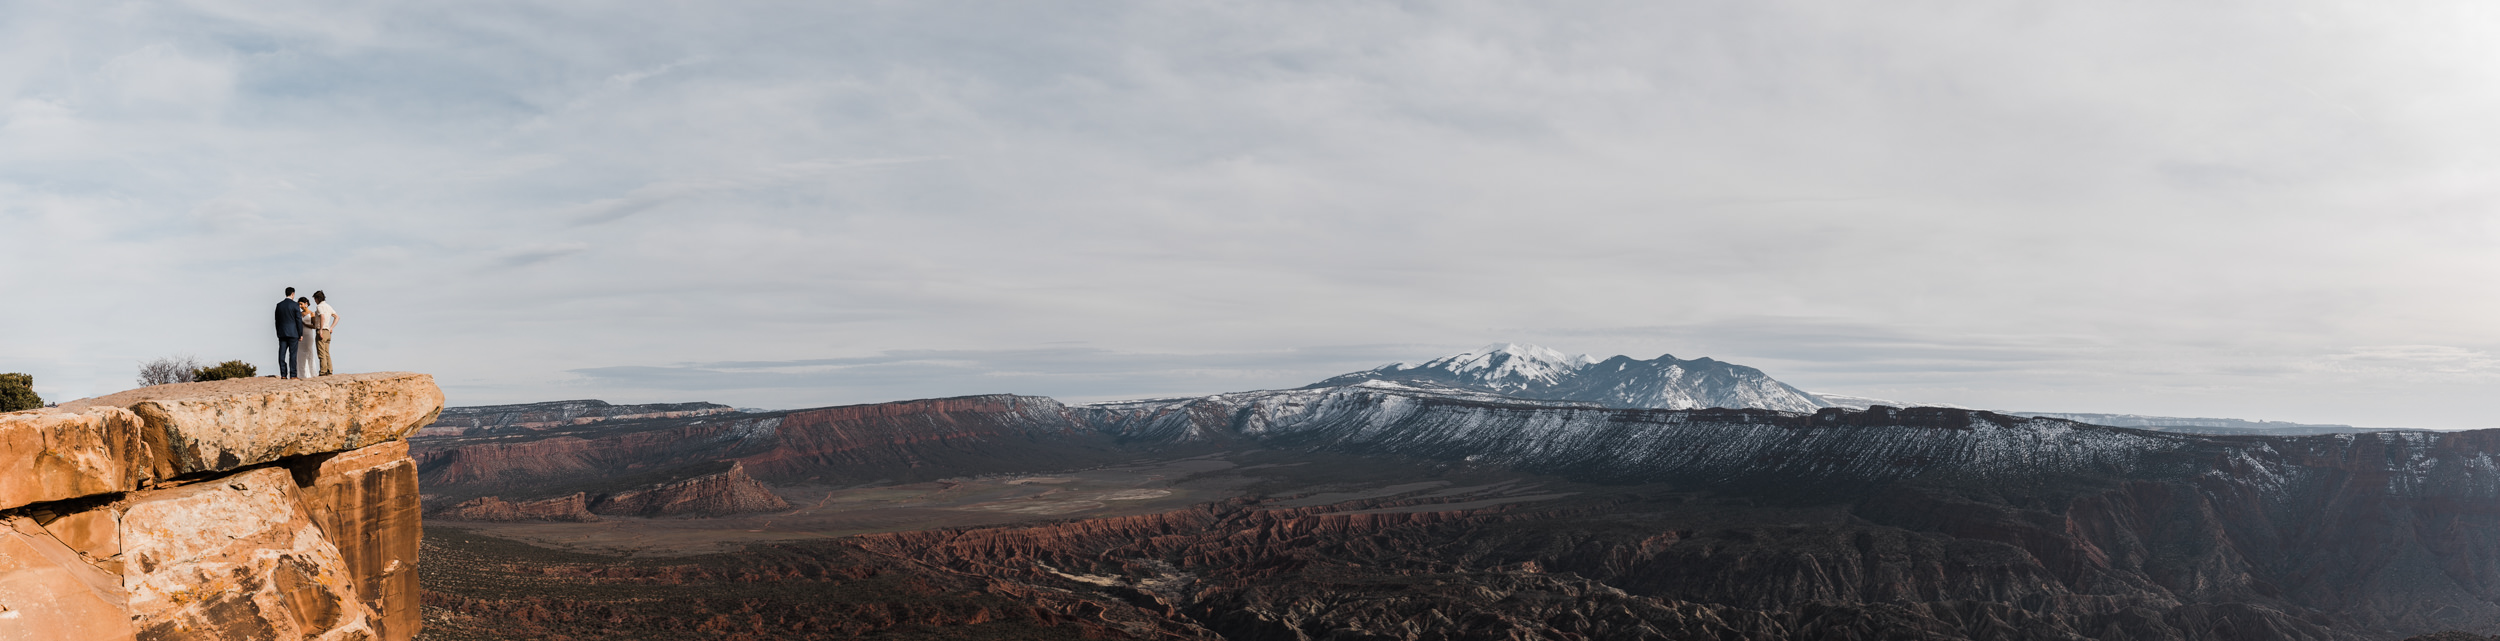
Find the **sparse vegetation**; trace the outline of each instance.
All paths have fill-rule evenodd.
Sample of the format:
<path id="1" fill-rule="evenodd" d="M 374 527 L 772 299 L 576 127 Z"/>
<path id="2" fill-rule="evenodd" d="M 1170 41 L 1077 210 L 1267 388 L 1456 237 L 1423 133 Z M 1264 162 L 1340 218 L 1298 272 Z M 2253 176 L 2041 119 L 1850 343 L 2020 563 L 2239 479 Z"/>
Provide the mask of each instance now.
<path id="1" fill-rule="evenodd" d="M 137 384 L 142 387 L 196 381 L 196 372 L 202 368 L 195 358 L 188 356 L 170 356 L 153 360 L 142 364 L 139 370 Z"/>
<path id="2" fill-rule="evenodd" d="M 33 379 L 31 375 L 22 373 L 0 373 L 0 411 L 15 411 L 40 408 L 45 404 L 32 389 Z"/>
<path id="3" fill-rule="evenodd" d="M 257 375 L 256 366 L 240 360 L 230 360 L 213 367 L 197 369 L 192 372 L 193 380 L 202 382 L 240 378 L 250 378 Z"/>
<path id="4" fill-rule="evenodd" d="M 160 358 L 141 365 L 138 382 L 141 387 L 177 383 L 214 381 L 238 378 L 250 378 L 257 375 L 256 366 L 240 360 L 230 360 L 212 367 L 201 365 L 195 358 L 188 356 Z"/>

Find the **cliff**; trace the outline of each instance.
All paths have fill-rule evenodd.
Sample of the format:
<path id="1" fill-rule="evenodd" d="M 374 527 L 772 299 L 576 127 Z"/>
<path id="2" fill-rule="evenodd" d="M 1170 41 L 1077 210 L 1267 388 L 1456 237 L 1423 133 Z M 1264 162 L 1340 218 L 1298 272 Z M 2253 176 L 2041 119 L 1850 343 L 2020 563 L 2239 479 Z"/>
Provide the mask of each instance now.
<path id="1" fill-rule="evenodd" d="M 1114 437 L 1078 419 L 1078 412 L 1048 398 L 992 395 L 774 412 L 638 421 L 627 424 L 596 423 L 542 430 L 516 439 L 494 436 L 427 436 L 411 445 L 429 492 L 448 504 L 489 496 L 519 501 L 583 492 L 596 496 L 654 484 L 651 478 L 728 460 L 741 464 L 741 473 L 768 483 L 845 484 L 936 479 L 976 470 L 986 472 L 1064 469 L 1128 460 L 1137 456 Z"/>
<path id="2" fill-rule="evenodd" d="M 621 491 L 598 494 L 578 492 L 545 499 L 509 501 L 499 496 L 487 496 L 465 501 L 434 512 L 440 518 L 467 521 L 555 521 L 586 522 L 599 520 L 598 515 L 648 517 L 708 517 L 787 510 L 791 506 L 764 484 L 747 475 L 743 466 L 735 461 L 680 468 L 667 479 Z"/>
<path id="3" fill-rule="evenodd" d="M 405 641 L 419 630 L 416 563 L 420 539 L 416 469 L 402 438 L 435 418 L 444 398 L 428 375 L 375 373 L 292 380 L 258 378 L 149 387 L 0 417 L 0 491 L 0 617 L 0 639 L 292 639 Z"/>
<path id="4" fill-rule="evenodd" d="M 2439 629 L 2500 629 L 2500 431 L 2205 437 L 1946 408 L 1817 411 L 1612 409 L 1581 402 L 1527 401 L 1374 381 L 1361 385 L 1071 407 L 1032 397 L 975 397 L 652 422 L 629 430 L 595 425 L 533 441 L 476 439 L 418 444 L 427 479 L 522 487 L 572 475 L 611 484 L 584 500 L 650 484 L 628 478 L 730 460 L 761 481 L 835 483 L 1068 468 L 1211 448 L 1259 452 L 1278 474 L 1315 474 L 1306 486 L 1410 483 L 1441 471 L 1563 478 L 1581 494 L 1523 519 L 1499 510 L 1286 512 L 1261 504 L 1017 529 L 986 528 L 853 537 L 843 553 L 907 559 L 932 582 L 1004 581 L 986 590 L 1091 590 L 1214 635 L 1286 638 L 1343 629 L 1381 638 L 1703 635 L 1707 638 L 1859 638 L 2006 639 L 2391 639 Z M 1186 600 L 1154 591 L 1195 576 Z M 1089 616 L 1101 601 L 1030 620 Z"/>

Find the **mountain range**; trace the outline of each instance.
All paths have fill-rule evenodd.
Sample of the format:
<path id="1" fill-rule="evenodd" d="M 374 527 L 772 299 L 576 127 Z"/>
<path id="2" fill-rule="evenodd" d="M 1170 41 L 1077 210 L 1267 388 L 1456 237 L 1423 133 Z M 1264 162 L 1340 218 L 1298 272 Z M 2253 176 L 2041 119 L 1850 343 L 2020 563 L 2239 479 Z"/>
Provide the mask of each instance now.
<path id="1" fill-rule="evenodd" d="M 1908 402 L 1841 394 L 1807 392 L 1777 380 L 1758 369 L 1705 357 L 1686 361 L 1667 354 L 1647 361 L 1620 355 L 1601 360 L 1587 355 L 1572 355 L 1533 345 L 1501 343 L 1417 364 L 1398 363 L 1332 377 L 1302 389 L 1320 389 L 1374 381 L 1393 382 L 1420 389 L 1442 388 L 1534 400 L 1579 401 L 1612 408 L 1680 409 L 1764 409 L 1805 414 L 1832 407 L 1863 410 L 1878 406 L 1967 408 L 1948 404 Z M 2211 434 L 2259 434 L 2292 435 L 2363 432 L 2389 428 L 2360 428 L 2348 425 L 2073 412 L 2007 412 L 2012 415 L 2055 418 L 2107 426 Z"/>
<path id="2" fill-rule="evenodd" d="M 1645 361 L 1621 355 L 1602 360 L 1585 355 L 1568 356 L 1544 347 L 1503 343 L 1416 364 L 1399 363 L 1328 378 L 1304 389 L 1316 389 L 1376 381 L 1459 388 L 1527 399 L 1581 401 L 1617 408 L 1692 409 L 1711 408 L 1750 408 L 1809 413 L 1833 403 L 1776 380 L 1757 369 L 1707 358 L 1683 360 L 1667 354 Z"/>
<path id="3" fill-rule="evenodd" d="M 1913 639 L 1927 641 L 2389 641 L 2434 631 L 2500 628 L 2500 431 L 2207 435 L 1942 407 L 1804 407 L 1848 402 L 1801 392 L 1753 369 L 1712 360 L 1593 358 L 1500 344 L 1427 363 L 1383 366 L 1300 388 L 1075 405 L 1009 394 L 744 413 L 705 403 L 629 406 L 580 401 L 445 410 L 450 425 L 410 439 L 425 493 L 428 629 L 446 638 L 1489 639 Z"/>

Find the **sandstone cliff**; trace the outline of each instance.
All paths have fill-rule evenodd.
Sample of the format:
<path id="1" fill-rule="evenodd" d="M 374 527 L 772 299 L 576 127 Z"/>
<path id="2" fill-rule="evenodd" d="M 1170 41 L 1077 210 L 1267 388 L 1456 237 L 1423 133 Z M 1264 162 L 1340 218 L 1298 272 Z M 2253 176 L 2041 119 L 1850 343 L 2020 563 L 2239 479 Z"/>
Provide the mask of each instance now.
<path id="1" fill-rule="evenodd" d="M 407 640 L 419 630 L 416 564 L 420 539 L 416 469 L 402 438 L 434 418 L 444 399 L 429 375 L 378 372 L 295 381 L 265 378 L 157 386 L 0 417 L 0 517 L 8 526 L 0 535 L 0 639 L 230 639 Z"/>
<path id="2" fill-rule="evenodd" d="M 853 484 L 866 482 L 930 480 L 976 470 L 986 472 L 1065 469 L 1129 460 L 1138 455 L 1113 436 L 1077 420 L 1071 409 L 1048 398 L 993 395 L 776 412 L 637 421 L 626 424 L 596 423 L 538 430 L 519 438 L 435 436 L 419 439 L 411 446 L 429 493 L 450 504 L 490 495 L 518 502 L 581 491 L 597 496 L 649 484 L 629 477 L 731 460 L 742 464 L 743 473 L 769 483 Z"/>
<path id="3" fill-rule="evenodd" d="M 584 522 L 600 520 L 596 515 L 693 518 L 788 510 L 791 506 L 767 486 L 748 475 L 740 462 L 720 462 L 680 469 L 663 480 L 620 491 L 598 494 L 579 492 L 543 499 L 510 501 L 498 496 L 481 497 L 437 510 L 434 515 L 446 519 L 472 521 L 557 521 Z"/>

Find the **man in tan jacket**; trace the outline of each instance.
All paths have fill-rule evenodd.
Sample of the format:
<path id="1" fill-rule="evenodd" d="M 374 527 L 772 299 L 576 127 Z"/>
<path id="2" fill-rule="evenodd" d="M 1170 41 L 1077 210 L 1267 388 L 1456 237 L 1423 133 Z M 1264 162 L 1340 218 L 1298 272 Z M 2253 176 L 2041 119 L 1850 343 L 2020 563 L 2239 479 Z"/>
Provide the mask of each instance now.
<path id="1" fill-rule="evenodd" d="M 315 301 L 314 322 L 317 332 L 315 340 L 319 365 L 319 376 L 332 376 L 332 360 L 330 354 L 330 345 L 332 334 L 339 317 L 335 310 L 326 303 L 326 293 L 317 290 L 311 298 Z"/>

